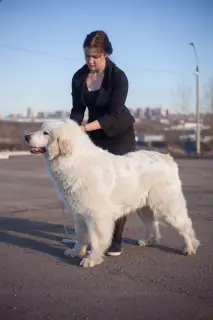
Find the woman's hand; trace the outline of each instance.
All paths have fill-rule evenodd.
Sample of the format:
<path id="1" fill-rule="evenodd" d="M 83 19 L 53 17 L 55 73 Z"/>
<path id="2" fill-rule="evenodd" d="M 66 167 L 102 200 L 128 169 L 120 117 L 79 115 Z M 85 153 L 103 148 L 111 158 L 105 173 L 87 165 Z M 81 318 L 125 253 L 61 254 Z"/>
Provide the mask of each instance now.
<path id="1" fill-rule="evenodd" d="M 95 121 L 88 123 L 85 125 L 83 126 L 82 124 L 80 127 L 82 130 L 83 131 L 85 132 L 98 130 L 102 128 L 101 127 L 98 121 L 96 119 Z"/>
<path id="2" fill-rule="evenodd" d="M 87 131 L 85 130 L 85 126 L 81 125 L 80 127 L 83 132 Z"/>

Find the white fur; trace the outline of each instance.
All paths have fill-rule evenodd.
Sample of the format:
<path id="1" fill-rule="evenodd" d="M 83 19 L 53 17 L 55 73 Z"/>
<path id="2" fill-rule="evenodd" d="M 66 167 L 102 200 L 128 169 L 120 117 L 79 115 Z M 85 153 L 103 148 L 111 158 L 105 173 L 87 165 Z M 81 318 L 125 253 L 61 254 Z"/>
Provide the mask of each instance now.
<path id="1" fill-rule="evenodd" d="M 66 207 L 74 214 L 77 242 L 73 250 L 68 249 L 64 255 L 75 257 L 85 253 L 86 239 L 88 235 L 92 248 L 90 255 L 81 261 L 81 265 L 85 267 L 92 267 L 102 262 L 104 254 L 111 242 L 115 220 L 124 215 L 136 212 L 143 221 L 147 232 L 145 238 L 141 241 L 141 245 L 154 244 L 158 242 L 160 237 L 159 228 L 159 222 L 163 222 L 173 227 L 185 238 L 185 254 L 195 254 L 199 244 L 192 226 L 192 222 L 188 215 L 185 199 L 183 193 L 177 165 L 171 156 L 152 151 L 140 151 L 132 152 L 122 156 L 116 156 L 94 145 L 87 135 L 80 128 L 75 122 L 70 120 L 68 123 L 58 122 L 44 124 L 39 131 L 31 134 L 30 145 L 34 147 L 46 147 L 47 151 L 45 155 L 48 172 L 57 190 L 60 199 Z M 50 132 L 44 136 L 44 131 Z"/>

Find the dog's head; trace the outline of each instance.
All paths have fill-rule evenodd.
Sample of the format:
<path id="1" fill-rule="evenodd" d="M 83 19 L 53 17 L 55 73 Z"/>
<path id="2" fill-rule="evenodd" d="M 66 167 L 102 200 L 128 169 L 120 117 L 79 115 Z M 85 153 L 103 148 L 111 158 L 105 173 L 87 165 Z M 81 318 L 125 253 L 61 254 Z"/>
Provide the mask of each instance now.
<path id="1" fill-rule="evenodd" d="M 30 148 L 30 152 L 36 154 L 45 154 L 49 160 L 52 160 L 58 156 L 69 156 L 72 152 L 72 144 L 76 134 L 80 134 L 81 132 L 80 128 L 75 122 L 71 121 L 67 123 L 63 122 L 54 122 L 44 123 L 38 131 L 31 133 L 25 135 L 25 141 L 29 144 Z"/>

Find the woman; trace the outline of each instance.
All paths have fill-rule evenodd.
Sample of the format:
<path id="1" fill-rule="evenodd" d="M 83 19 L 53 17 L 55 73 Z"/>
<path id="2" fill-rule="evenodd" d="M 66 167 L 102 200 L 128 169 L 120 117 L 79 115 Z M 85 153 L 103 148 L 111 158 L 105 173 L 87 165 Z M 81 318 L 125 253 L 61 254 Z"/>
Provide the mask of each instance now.
<path id="1" fill-rule="evenodd" d="M 136 147 L 134 129 L 133 125 L 135 120 L 125 105 L 128 89 L 128 81 L 125 73 L 114 64 L 109 58 L 113 51 L 112 46 L 105 32 L 101 31 L 95 31 L 86 36 L 83 46 L 85 56 L 86 64 L 74 74 L 72 81 L 72 91 L 73 107 L 71 111 L 70 118 L 76 121 L 89 136 L 96 145 L 116 155 L 123 155 L 131 151 L 134 151 Z M 117 256 L 121 254 L 122 248 L 121 244 L 122 240 L 122 234 L 126 220 L 126 216 L 116 221 L 111 245 L 107 252 L 108 255 Z M 88 110 L 88 123 L 83 126 L 82 123 L 86 107 Z"/>

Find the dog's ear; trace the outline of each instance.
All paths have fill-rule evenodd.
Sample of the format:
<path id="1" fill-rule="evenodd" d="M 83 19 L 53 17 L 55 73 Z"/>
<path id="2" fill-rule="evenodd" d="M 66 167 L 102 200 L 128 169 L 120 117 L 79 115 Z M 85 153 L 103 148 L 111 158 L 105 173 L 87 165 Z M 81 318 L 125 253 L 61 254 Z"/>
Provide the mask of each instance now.
<path id="1" fill-rule="evenodd" d="M 67 133 L 69 126 L 64 124 L 56 128 L 51 132 L 52 140 L 51 147 L 51 151 L 52 159 L 57 156 L 59 155 L 66 156 L 70 155 L 72 152 L 72 147 L 70 139 L 66 137 L 69 137 L 69 130 Z"/>
<path id="2" fill-rule="evenodd" d="M 72 152 L 72 146 L 70 140 L 61 138 L 58 138 L 58 145 L 60 150 L 60 154 L 63 156 L 67 156 L 71 154 Z"/>
<path id="3" fill-rule="evenodd" d="M 50 144 L 48 148 L 49 158 L 51 160 L 53 159 L 60 154 L 59 144 L 58 139 L 54 139 Z"/>

